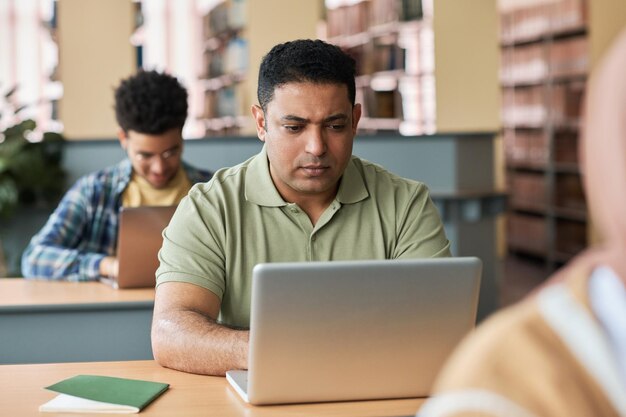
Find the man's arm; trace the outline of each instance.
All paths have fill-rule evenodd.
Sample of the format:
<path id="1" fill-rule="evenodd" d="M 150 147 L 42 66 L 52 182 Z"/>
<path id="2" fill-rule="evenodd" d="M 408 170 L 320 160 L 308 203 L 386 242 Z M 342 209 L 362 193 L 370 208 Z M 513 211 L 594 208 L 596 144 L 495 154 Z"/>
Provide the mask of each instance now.
<path id="1" fill-rule="evenodd" d="M 22 275 L 26 278 L 41 278 L 53 280 L 85 281 L 100 279 L 100 261 L 106 256 L 105 241 L 112 241 L 116 236 L 104 236 L 108 231 L 102 224 L 97 225 L 102 231 L 100 247 L 96 247 L 93 242 L 83 246 L 90 247 L 90 251 L 80 250 L 81 242 L 89 238 L 86 232 L 88 225 L 93 223 L 93 208 L 88 204 L 91 188 L 83 184 L 86 181 L 79 181 L 65 195 L 42 229 L 32 238 L 21 259 Z"/>
<path id="2" fill-rule="evenodd" d="M 231 329 L 216 322 L 219 312 L 221 301 L 213 292 L 193 284 L 178 282 L 166 282 L 157 286 L 152 329 L 152 348 L 155 359 L 162 366 L 192 373 L 214 375 L 224 375 L 226 371 L 233 369 L 247 369 L 249 331 Z"/>
<path id="3" fill-rule="evenodd" d="M 397 232 L 397 242 L 393 258 L 412 258 L 445 257 L 451 256 L 450 243 L 446 236 L 442 220 L 438 211 L 431 199 L 427 188 L 424 184 L 420 184 L 407 203 L 400 215 L 398 222 L 400 226 Z"/>

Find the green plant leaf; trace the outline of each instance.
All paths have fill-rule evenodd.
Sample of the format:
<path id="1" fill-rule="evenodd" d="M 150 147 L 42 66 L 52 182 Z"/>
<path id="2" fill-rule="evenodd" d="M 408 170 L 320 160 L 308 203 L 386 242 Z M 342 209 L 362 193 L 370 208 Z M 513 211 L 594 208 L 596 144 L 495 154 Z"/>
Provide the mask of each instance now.
<path id="1" fill-rule="evenodd" d="M 0 217 L 9 217 L 19 205 L 32 204 L 46 204 L 56 203 L 65 188 L 65 172 L 62 167 L 63 146 L 65 142 L 63 136 L 54 132 L 44 132 L 41 142 L 30 142 L 27 138 L 30 132 L 36 130 L 36 121 L 27 119 L 8 127 L 2 133 L 4 139 L 0 144 Z M 7 107 L 13 110 L 14 114 L 21 109 L 10 104 Z M 5 94 L 6 100 L 15 92 L 16 87 Z"/>
<path id="2" fill-rule="evenodd" d="M 15 183 L 11 178 L 7 177 L 0 177 L 0 216 L 5 218 L 10 216 L 13 212 L 18 202 L 18 192 L 17 187 Z"/>

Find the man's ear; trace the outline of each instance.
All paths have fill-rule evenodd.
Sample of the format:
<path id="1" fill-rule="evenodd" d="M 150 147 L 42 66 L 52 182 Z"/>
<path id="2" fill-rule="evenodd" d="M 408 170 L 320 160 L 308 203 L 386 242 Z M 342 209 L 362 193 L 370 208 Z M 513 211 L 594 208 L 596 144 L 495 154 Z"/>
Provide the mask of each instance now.
<path id="1" fill-rule="evenodd" d="M 352 125 L 353 135 L 356 135 L 359 120 L 360 120 L 362 112 L 362 109 L 361 104 L 357 103 L 353 106 L 352 115 Z"/>
<path id="2" fill-rule="evenodd" d="M 252 113 L 255 121 L 255 125 L 258 137 L 261 141 L 265 142 L 266 130 L 266 121 L 264 112 L 262 108 L 258 105 L 253 105 L 251 108 Z"/>
<path id="3" fill-rule="evenodd" d="M 117 132 L 117 136 L 120 142 L 122 148 L 126 151 L 127 149 L 128 141 L 128 137 L 126 133 L 123 129 L 119 128 Z"/>

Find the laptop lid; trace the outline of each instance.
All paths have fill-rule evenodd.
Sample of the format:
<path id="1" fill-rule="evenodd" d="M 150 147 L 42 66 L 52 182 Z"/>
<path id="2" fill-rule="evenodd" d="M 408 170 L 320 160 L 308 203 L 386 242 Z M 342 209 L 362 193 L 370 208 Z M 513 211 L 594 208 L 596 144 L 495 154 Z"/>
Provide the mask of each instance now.
<path id="1" fill-rule="evenodd" d="M 316 402 L 428 396 L 435 377 L 445 360 L 460 340 L 475 324 L 482 263 L 477 257 L 456 258 L 259 264 L 253 270 L 249 364 L 249 371 L 229 372 L 228 381 L 236 387 L 238 379 L 244 385 L 234 388 L 251 404 Z"/>
<path id="2" fill-rule="evenodd" d="M 140 207 L 122 207 L 120 215 L 117 252 L 119 270 L 114 285 L 119 288 L 155 287 L 156 283 L 155 273 L 158 266 L 158 252 L 162 245 L 162 231 L 168 224 L 177 206 L 142 206 Z"/>

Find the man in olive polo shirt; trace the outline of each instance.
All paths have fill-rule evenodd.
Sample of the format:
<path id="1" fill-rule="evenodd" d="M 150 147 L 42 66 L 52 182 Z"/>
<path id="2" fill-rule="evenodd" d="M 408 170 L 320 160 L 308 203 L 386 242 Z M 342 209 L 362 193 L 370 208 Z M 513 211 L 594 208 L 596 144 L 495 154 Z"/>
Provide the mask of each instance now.
<path id="1" fill-rule="evenodd" d="M 263 59 L 260 69 L 258 92 L 259 104 L 252 107 L 258 136 L 265 145 L 259 154 L 237 166 L 218 171 L 210 182 L 194 187 L 180 205 L 165 233 L 157 277 L 157 288 L 152 335 L 155 359 L 164 366 L 195 373 L 222 375 L 229 369 L 247 369 L 251 276 L 253 266 L 261 262 L 415 258 L 449 256 L 449 245 L 439 216 L 424 184 L 401 178 L 376 165 L 352 156 L 353 142 L 361 112 L 361 104 L 355 104 L 355 61 L 338 48 L 320 41 L 300 40 L 275 46 Z"/>

